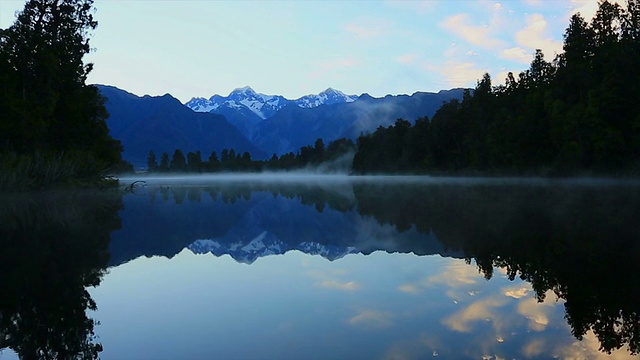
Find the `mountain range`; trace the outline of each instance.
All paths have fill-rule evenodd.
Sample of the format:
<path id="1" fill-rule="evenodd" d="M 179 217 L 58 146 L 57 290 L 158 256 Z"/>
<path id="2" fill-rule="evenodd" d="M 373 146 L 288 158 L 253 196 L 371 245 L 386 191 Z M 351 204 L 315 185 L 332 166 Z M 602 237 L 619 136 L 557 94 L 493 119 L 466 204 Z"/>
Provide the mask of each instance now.
<path id="1" fill-rule="evenodd" d="M 465 89 L 444 90 L 437 93 L 417 92 L 412 95 L 388 95 L 382 98 L 375 98 L 365 94 L 358 96 L 345 94 L 337 90 L 330 88 L 316 95 L 309 95 L 292 100 L 279 95 L 267 95 L 258 93 L 249 87 L 235 89 L 228 96 L 214 95 L 209 98 L 193 98 L 185 104 L 168 94 L 161 96 L 137 96 L 112 86 L 98 85 L 102 95 L 106 97 L 106 106 L 111 116 L 107 122 L 112 136 L 122 142 L 125 149 L 122 157 L 138 167 L 145 167 L 149 151 L 153 150 L 159 158 L 164 151 L 171 156 L 176 149 L 181 149 L 184 153 L 200 151 L 203 159 L 207 159 L 213 150 L 220 154 L 223 149 L 235 149 L 237 153 L 249 152 L 253 159 L 265 159 L 274 154 L 296 153 L 301 147 L 314 144 L 317 138 L 322 138 L 326 144 L 341 137 L 356 140 L 359 135 L 371 132 L 380 126 L 389 126 L 399 118 L 412 121 L 425 116 L 432 117 L 443 103 L 455 98 L 461 99 Z"/>

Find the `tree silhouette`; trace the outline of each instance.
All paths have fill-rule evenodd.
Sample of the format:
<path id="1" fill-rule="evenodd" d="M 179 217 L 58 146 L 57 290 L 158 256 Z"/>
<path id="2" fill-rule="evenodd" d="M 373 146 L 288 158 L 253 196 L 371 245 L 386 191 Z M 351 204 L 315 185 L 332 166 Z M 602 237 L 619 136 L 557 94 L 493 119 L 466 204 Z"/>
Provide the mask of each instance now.
<path id="1" fill-rule="evenodd" d="M 46 359 L 97 358 L 102 347 L 96 340 L 94 333 L 95 321 L 87 316 L 87 310 L 95 310 L 97 305 L 85 289 L 98 286 L 106 271 L 110 233 L 121 226 L 118 212 L 122 207 L 121 197 L 114 193 L 82 191 L 70 193 L 44 193 L 37 196 L 27 195 L 5 196 L 0 208 L 0 280 L 3 290 L 0 296 L 0 348 L 11 348 L 23 359 Z"/>
<path id="2" fill-rule="evenodd" d="M 81 171 L 83 175 L 93 179 L 99 179 L 105 169 L 121 164 L 122 145 L 110 136 L 106 121 L 108 114 L 104 106 L 104 101 L 96 87 L 86 85 L 85 80 L 94 65 L 84 63 L 83 58 L 90 50 L 88 38 L 90 32 L 98 26 L 92 15 L 93 0 L 29 0 L 12 26 L 0 32 L 0 66 L 2 82 L 0 94 L 0 105 L 3 109 L 3 115 L 0 120 L 0 152 L 14 152 L 36 158 L 38 153 L 52 153 L 61 158 L 73 160 L 79 166 L 91 163 L 102 165 L 87 167 Z"/>

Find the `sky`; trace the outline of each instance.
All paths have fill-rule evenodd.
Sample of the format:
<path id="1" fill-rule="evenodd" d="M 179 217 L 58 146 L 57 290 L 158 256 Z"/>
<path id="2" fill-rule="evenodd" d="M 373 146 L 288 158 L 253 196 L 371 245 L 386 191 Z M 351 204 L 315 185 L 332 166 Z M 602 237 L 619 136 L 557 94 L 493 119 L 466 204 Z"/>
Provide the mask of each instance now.
<path id="1" fill-rule="evenodd" d="M 562 39 L 571 15 L 578 11 L 589 21 L 597 9 L 597 0 L 522 0 L 490 1 L 444 0 L 374 1 L 356 0 L 315 1 L 309 0 L 296 1 L 152 0 L 96 0 L 94 4 L 98 27 L 91 35 L 90 45 L 94 50 L 84 58 L 95 65 L 87 83 L 112 85 L 138 95 L 162 95 L 169 93 L 184 103 L 193 97 L 225 96 L 237 88 L 248 86 L 261 93 L 295 99 L 308 94 L 316 94 L 330 87 L 354 95 L 365 93 L 375 97 L 474 86 L 484 73 L 490 73 L 494 85 L 502 84 L 508 72 L 518 73 L 528 68 L 536 49 L 542 49 L 548 61 L 562 51 Z M 25 0 L 0 0 L 0 28 L 7 28 L 14 22 L 16 13 L 25 5 Z"/>

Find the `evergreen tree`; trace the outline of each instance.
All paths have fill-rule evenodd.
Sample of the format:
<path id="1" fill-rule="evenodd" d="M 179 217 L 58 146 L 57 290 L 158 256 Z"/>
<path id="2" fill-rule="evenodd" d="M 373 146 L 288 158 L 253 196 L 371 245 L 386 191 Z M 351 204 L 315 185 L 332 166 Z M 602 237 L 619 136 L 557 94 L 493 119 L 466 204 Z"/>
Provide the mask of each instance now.
<path id="1" fill-rule="evenodd" d="M 13 151 L 25 154 L 40 152 L 62 154 L 67 157 L 71 154 L 81 154 L 86 162 L 99 162 L 111 167 L 121 162 L 122 145 L 110 136 L 106 125 L 107 111 L 96 87 L 86 85 L 85 81 L 93 65 L 84 63 L 82 59 L 90 50 L 88 34 L 98 26 L 93 17 L 93 0 L 29 0 L 11 27 L 0 32 L 0 71 L 2 80 L 0 102 L 4 113 L 0 123 L 0 151 Z"/>
<path id="2" fill-rule="evenodd" d="M 154 172 L 158 171 L 159 165 L 158 165 L 155 153 L 152 151 L 150 151 L 147 162 L 149 172 Z"/>
<path id="3" fill-rule="evenodd" d="M 159 166 L 159 171 L 165 172 L 170 170 L 170 164 L 169 157 L 168 153 L 164 152 L 161 156 L 161 158 Z"/>
<path id="4" fill-rule="evenodd" d="M 187 168 L 187 164 L 186 159 L 182 150 L 178 149 L 176 149 L 172 157 L 172 159 L 170 163 L 170 170 L 173 171 L 185 171 Z"/>

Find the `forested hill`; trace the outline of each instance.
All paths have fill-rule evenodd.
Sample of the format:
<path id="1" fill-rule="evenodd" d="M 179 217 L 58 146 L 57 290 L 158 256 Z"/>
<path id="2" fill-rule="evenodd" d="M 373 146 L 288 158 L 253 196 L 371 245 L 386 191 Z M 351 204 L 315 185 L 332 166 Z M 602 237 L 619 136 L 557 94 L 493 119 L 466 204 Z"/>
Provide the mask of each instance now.
<path id="1" fill-rule="evenodd" d="M 572 17 L 564 35 L 564 52 L 548 62 L 541 51 L 537 51 L 529 68 L 518 75 L 509 74 L 504 85 L 494 86 L 488 73 L 478 82 L 474 91 L 468 91 L 462 100 L 453 100 L 445 104 L 431 119 L 425 118 L 414 124 L 400 120 L 393 125 L 358 139 L 358 149 L 353 166 L 356 173 L 394 172 L 409 173 L 444 172 L 449 173 L 469 172 L 550 175 L 591 174 L 638 174 L 640 170 L 640 63 L 640 3 L 636 0 L 629 0 L 626 7 L 603 1 L 592 21 L 586 22 L 578 13 Z"/>

